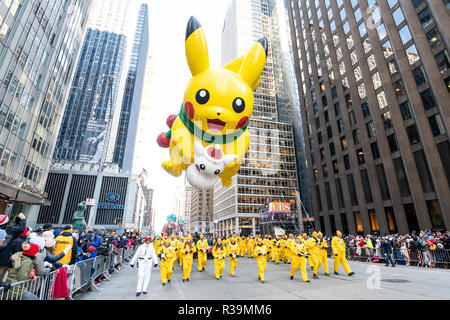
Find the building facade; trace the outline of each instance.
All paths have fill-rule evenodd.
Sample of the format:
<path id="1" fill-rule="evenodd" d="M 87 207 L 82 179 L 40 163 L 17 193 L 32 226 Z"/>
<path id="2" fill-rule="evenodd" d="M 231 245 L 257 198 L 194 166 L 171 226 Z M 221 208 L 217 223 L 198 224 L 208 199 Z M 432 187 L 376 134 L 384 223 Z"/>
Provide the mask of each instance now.
<path id="1" fill-rule="evenodd" d="M 199 190 L 191 187 L 190 193 L 189 226 L 190 233 L 193 234 L 197 233 L 198 235 L 202 234 L 204 235 L 212 233 L 213 211 L 214 193 L 214 189 L 203 190 Z"/>
<path id="2" fill-rule="evenodd" d="M 316 228 L 331 234 L 338 229 L 346 233 L 407 233 L 426 229 L 441 230 L 450 228 L 450 169 L 448 165 L 450 154 L 448 135 L 450 122 L 450 87 L 449 54 L 450 3 L 445 0 L 312 0 L 288 1 L 288 5 L 294 57 L 300 99 L 307 158 L 309 166 L 312 201 Z"/>
<path id="3" fill-rule="evenodd" d="M 33 205 L 51 204 L 46 200 L 45 187 L 62 114 L 74 71 L 73 67 L 77 59 L 86 25 L 91 1 L 30 1 L 16 0 L 10 1 L 2 0 L 0 4 L 0 212 L 12 215 L 23 212 L 28 216 Z"/>
<path id="4" fill-rule="evenodd" d="M 264 209 L 270 202 L 279 201 L 296 202 L 296 191 L 298 191 L 298 174 L 296 160 L 294 136 L 293 97 L 286 88 L 288 76 L 277 73 L 287 71 L 279 64 L 283 59 L 279 37 L 278 26 L 273 21 L 278 18 L 275 10 L 276 6 L 273 1 L 249 0 L 238 1 L 232 0 L 226 12 L 222 36 L 222 65 L 246 53 L 256 40 L 262 37 L 267 37 L 269 43 L 267 60 L 265 68 L 262 74 L 260 87 L 254 92 L 254 111 L 249 123 L 250 142 L 248 151 L 242 162 L 241 168 L 230 187 L 224 188 L 219 181 L 216 185 L 214 191 L 214 233 L 222 235 L 236 233 L 246 235 L 260 233 L 259 218 Z"/>

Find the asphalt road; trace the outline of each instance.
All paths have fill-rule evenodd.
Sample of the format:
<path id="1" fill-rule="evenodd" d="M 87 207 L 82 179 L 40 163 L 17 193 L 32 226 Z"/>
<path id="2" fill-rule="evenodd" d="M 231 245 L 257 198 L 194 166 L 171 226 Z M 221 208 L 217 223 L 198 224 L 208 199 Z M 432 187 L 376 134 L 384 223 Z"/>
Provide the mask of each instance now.
<path id="1" fill-rule="evenodd" d="M 318 300 L 387 299 L 391 300 L 404 299 L 418 300 L 441 299 L 450 299 L 450 269 L 433 269 L 401 266 L 387 267 L 383 264 L 378 264 L 349 261 L 350 265 L 355 274 L 351 277 L 347 276 L 341 266 L 339 275 L 323 276 L 323 266 L 319 271 L 319 279 L 314 279 L 308 265 L 308 275 L 311 283 L 302 283 L 300 271 L 297 271 L 293 280 L 289 279 L 290 264 L 275 264 L 268 261 L 265 276 L 265 283 L 260 283 L 257 277 L 257 267 L 255 259 L 239 258 L 235 279 L 229 275 L 229 265 L 227 260 L 222 280 L 216 280 L 214 276 L 214 267 L 212 259 L 208 259 L 205 272 L 197 272 L 197 259 L 193 264 L 190 282 L 182 282 L 182 275 L 181 268 L 176 264 L 170 285 L 162 286 L 160 276 L 159 267 L 153 269 L 147 295 L 135 296 L 135 290 L 137 282 L 137 268 L 133 269 L 127 265 L 121 270 L 112 274 L 111 281 L 103 282 L 100 286 L 100 291 L 89 291 L 76 296 L 75 300 L 216 300 L 220 299 L 231 300 Z M 331 274 L 333 260 L 329 259 Z"/>

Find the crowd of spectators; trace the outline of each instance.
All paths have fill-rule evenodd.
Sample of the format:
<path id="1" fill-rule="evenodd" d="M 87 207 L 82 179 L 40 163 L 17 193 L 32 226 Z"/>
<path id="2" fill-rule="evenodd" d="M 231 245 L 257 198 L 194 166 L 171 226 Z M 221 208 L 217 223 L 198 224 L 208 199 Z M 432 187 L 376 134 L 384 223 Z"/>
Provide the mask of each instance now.
<path id="1" fill-rule="evenodd" d="M 26 224 L 25 214 L 21 213 L 11 221 L 7 215 L 0 215 L 0 287 L 8 290 L 13 283 L 34 278 L 38 276 L 44 276 L 64 266 L 72 265 L 80 261 L 94 258 L 99 255 L 117 254 L 117 250 L 125 247 L 129 247 L 142 242 L 141 238 L 130 233 L 121 235 L 116 232 L 106 232 L 100 229 L 94 230 L 91 226 L 86 226 L 86 231 L 81 234 L 70 225 L 61 228 L 48 224 L 38 227 L 34 230 Z"/>
<path id="2" fill-rule="evenodd" d="M 348 258 L 356 260 L 379 262 L 382 260 L 388 265 L 395 266 L 395 262 L 402 265 L 409 265 L 429 267 L 449 268 L 450 260 L 450 230 L 444 233 L 425 230 L 418 233 L 414 232 L 406 235 L 394 234 L 387 235 L 373 234 L 369 234 L 365 236 L 357 235 L 356 236 L 350 235 L 346 236 L 345 240 L 348 252 Z M 385 256 L 387 252 L 390 256 Z"/>

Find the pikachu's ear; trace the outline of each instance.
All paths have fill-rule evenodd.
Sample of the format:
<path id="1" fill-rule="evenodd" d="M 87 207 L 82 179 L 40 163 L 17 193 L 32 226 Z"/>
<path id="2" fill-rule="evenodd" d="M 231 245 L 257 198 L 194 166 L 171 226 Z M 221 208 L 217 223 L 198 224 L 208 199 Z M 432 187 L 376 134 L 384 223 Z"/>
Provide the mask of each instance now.
<path id="1" fill-rule="evenodd" d="M 240 71 L 244 60 L 246 56 L 247 55 L 243 55 L 233 60 L 223 67 L 223 68 L 231 71 L 237 73 Z M 251 85 L 253 91 L 254 91 L 259 87 L 260 83 L 260 76 L 258 76 L 258 78 L 253 85 Z"/>
<path id="2" fill-rule="evenodd" d="M 185 49 L 187 61 L 192 75 L 195 76 L 203 72 L 209 68 L 209 58 L 207 44 L 205 36 L 202 27 L 198 21 L 195 17 L 191 16 L 188 23 L 186 31 Z"/>
<path id="3" fill-rule="evenodd" d="M 263 70 L 266 63 L 268 46 L 267 40 L 265 37 L 258 40 L 252 47 L 249 52 L 245 57 L 240 68 L 239 73 L 243 79 L 250 87 L 254 88 L 255 85 L 259 85 L 259 78 Z"/>

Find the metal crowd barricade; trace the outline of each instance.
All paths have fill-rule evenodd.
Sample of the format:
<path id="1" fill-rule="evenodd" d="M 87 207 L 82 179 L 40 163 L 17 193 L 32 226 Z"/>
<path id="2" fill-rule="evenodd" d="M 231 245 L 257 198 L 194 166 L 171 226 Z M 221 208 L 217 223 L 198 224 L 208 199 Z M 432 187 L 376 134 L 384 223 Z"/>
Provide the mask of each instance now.
<path id="1" fill-rule="evenodd" d="M 53 290 L 55 281 L 58 271 L 54 271 L 45 276 L 38 276 L 35 281 L 31 280 L 26 280 L 14 283 L 9 290 L 5 292 L 4 288 L 0 288 L 0 300 L 19 300 L 26 299 L 49 300 L 53 300 Z"/>
<path id="2" fill-rule="evenodd" d="M 108 279 L 110 273 L 117 269 L 118 265 L 126 259 L 130 258 L 135 252 L 136 246 L 132 246 L 134 247 L 118 249 L 117 254 L 108 253 L 108 256 L 98 256 L 94 258 L 78 262 L 67 267 L 67 281 L 69 289 L 69 298 L 72 299 L 74 293 L 90 285 L 96 288 L 95 281 L 103 276 Z M 45 276 L 38 276 L 35 281 L 31 280 L 26 280 L 11 284 L 11 288 L 5 292 L 3 286 L 0 290 L 0 300 L 23 300 L 28 299 L 49 300 L 53 300 L 53 296 L 55 280 L 58 274 L 57 270 Z"/>

